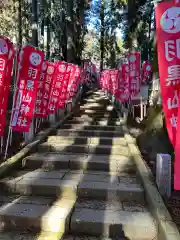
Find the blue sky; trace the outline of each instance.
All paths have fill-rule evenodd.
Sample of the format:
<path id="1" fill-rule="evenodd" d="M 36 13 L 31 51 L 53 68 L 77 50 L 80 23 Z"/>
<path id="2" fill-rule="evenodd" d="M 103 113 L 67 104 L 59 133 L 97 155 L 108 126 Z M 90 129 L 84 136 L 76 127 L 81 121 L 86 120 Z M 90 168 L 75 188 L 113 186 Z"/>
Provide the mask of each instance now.
<path id="1" fill-rule="evenodd" d="M 93 15 L 91 16 L 90 17 L 90 21 L 88 25 L 88 29 L 90 30 L 94 30 L 97 26 L 95 26 L 95 25 L 97 21 L 97 20 Z M 97 5 L 101 6 L 100 5 L 101 0 L 92 0 L 91 6 L 92 12 L 94 8 L 95 10 L 95 4 L 97 7 Z M 117 29 L 117 37 L 122 38 L 122 34 L 121 29 Z"/>

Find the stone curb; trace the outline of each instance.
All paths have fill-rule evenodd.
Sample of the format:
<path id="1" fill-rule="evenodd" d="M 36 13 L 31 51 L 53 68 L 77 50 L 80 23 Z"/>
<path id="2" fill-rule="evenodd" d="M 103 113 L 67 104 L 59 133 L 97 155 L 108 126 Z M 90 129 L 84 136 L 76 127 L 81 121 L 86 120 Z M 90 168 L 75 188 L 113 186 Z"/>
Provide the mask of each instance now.
<path id="1" fill-rule="evenodd" d="M 157 188 L 154 177 L 150 169 L 148 168 L 143 160 L 135 139 L 130 134 L 126 126 L 124 125 L 123 127 L 125 138 L 127 142 L 130 152 L 131 155 L 136 165 L 137 171 L 142 183 L 145 190 L 146 200 L 148 204 L 149 209 L 151 213 L 157 222 L 158 228 L 158 234 L 157 239 L 160 240 L 180 240 L 180 235 L 179 231 L 170 214 Z M 117 112 L 119 111 L 115 108 Z"/>
<path id="2" fill-rule="evenodd" d="M 44 141 L 49 134 L 60 126 L 65 122 L 67 118 L 71 116 L 73 112 L 72 112 L 68 114 L 61 120 L 53 126 L 44 131 L 39 132 L 37 136 L 34 138 L 32 142 L 28 144 L 24 147 L 16 154 L 1 164 L 0 165 L 0 178 L 4 177 L 9 172 L 17 167 L 21 165 L 21 161 L 41 143 Z"/>

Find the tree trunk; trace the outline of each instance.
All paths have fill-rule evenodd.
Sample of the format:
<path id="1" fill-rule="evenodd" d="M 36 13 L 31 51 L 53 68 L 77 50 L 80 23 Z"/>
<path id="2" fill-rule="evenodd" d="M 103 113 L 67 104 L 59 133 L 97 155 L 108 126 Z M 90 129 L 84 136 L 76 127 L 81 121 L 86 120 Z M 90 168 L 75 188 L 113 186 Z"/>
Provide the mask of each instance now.
<path id="1" fill-rule="evenodd" d="M 40 0 L 40 9 L 41 23 L 41 37 L 45 38 L 44 37 L 44 32 L 45 18 L 45 7 L 44 0 Z M 43 38 L 43 44 L 42 48 L 44 51 L 45 45 L 44 39 Z"/>
<path id="2" fill-rule="evenodd" d="M 38 47 L 38 11 L 37 0 L 32 0 L 32 45 L 36 47 Z"/>
<path id="3" fill-rule="evenodd" d="M 19 0 L 18 13 L 18 43 L 21 47 L 22 45 L 22 0 Z"/>
<path id="4" fill-rule="evenodd" d="M 101 27 L 101 31 L 100 46 L 101 56 L 100 69 L 102 72 L 104 65 L 104 45 L 105 29 L 105 25 L 104 12 L 105 8 L 104 4 L 104 0 L 101 0 L 101 9 L 100 13 Z"/>
<path id="5" fill-rule="evenodd" d="M 46 51 L 46 57 L 49 61 L 50 59 L 50 43 L 51 39 L 50 28 L 50 9 L 51 5 L 49 0 L 45 0 L 44 2 L 45 6 L 45 16 L 44 31 L 44 43 Z"/>
<path id="6" fill-rule="evenodd" d="M 65 13 L 65 4 L 64 0 L 62 2 L 62 27 L 61 41 L 62 55 L 64 61 L 67 61 L 67 25 Z"/>
<path id="7" fill-rule="evenodd" d="M 134 0 L 128 0 L 128 24 L 131 26 L 136 16 L 136 1 Z M 136 50 L 138 44 L 137 43 L 137 39 L 136 34 L 134 31 L 133 34 L 129 35 L 129 49 L 132 50 Z"/>
<path id="8" fill-rule="evenodd" d="M 68 22 L 67 23 L 67 62 L 72 62 L 72 64 L 75 60 L 75 47 L 74 42 L 75 30 L 74 26 L 75 22 L 74 15 L 74 0 L 68 0 L 67 3 L 66 7 L 67 9 Z"/>

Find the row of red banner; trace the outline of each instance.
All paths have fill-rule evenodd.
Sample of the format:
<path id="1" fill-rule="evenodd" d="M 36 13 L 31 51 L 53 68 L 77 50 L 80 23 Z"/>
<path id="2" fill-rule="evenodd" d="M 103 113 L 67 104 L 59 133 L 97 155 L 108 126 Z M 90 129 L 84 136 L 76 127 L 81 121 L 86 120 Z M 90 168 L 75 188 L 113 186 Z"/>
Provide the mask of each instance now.
<path id="1" fill-rule="evenodd" d="M 140 88 L 142 84 L 144 84 L 149 80 L 152 69 L 151 63 L 149 61 L 145 61 L 142 66 L 142 70 L 140 64 L 140 53 L 138 52 L 131 52 L 128 57 L 127 61 L 128 63 L 120 65 L 118 69 L 114 69 L 104 70 L 101 74 L 99 79 L 101 88 L 115 96 L 118 101 L 123 102 L 127 102 L 132 99 L 131 98 L 135 96 L 140 92 Z"/>
<path id="2" fill-rule="evenodd" d="M 9 93 L 10 86 L 12 78 L 13 68 L 15 57 L 16 55 L 16 85 L 13 104 L 12 115 L 10 125 L 13 131 L 25 132 L 29 132 L 30 127 L 33 117 L 38 118 L 46 118 L 50 114 L 55 114 L 58 109 L 63 109 L 67 101 L 71 100 L 76 93 L 80 81 L 86 81 L 87 77 L 84 69 L 83 72 L 79 66 L 64 62 L 49 62 L 45 60 L 43 52 L 31 46 L 26 46 L 17 52 L 11 41 L 5 37 L 0 37 L 0 105 L 1 103 L 0 112 L 0 136 L 4 136 L 4 130 L 6 122 L 6 115 Z"/>
<path id="3" fill-rule="evenodd" d="M 158 59 L 160 82 L 163 110 L 165 115 L 166 125 L 169 137 L 170 140 L 175 150 L 174 180 L 174 190 L 180 190 L 180 141 L 177 140 L 180 138 L 180 109 L 179 105 L 180 89 L 180 5 L 179 1 L 173 1 L 157 3 L 155 9 L 156 31 L 156 36 L 158 52 Z M 137 95 L 140 91 L 140 87 L 149 77 L 151 70 L 151 66 L 148 61 L 144 63 L 140 75 L 140 53 L 134 52 L 129 54 L 127 64 L 122 64 L 119 70 L 106 70 L 101 73 L 100 82 L 102 88 L 106 91 L 114 95 L 119 101 L 124 102 L 130 101 L 133 96 Z M 112 75 L 117 76 L 115 79 Z"/>

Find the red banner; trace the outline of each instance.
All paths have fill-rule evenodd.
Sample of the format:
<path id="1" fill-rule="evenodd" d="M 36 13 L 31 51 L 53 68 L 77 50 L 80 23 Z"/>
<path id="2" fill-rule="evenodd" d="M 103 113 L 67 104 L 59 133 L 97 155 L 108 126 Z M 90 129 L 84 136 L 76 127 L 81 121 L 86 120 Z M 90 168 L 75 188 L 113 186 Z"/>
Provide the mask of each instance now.
<path id="1" fill-rule="evenodd" d="M 12 120 L 11 124 L 13 131 L 27 132 L 29 131 L 30 125 L 34 114 L 36 97 L 37 91 L 38 82 L 40 78 L 40 75 L 44 58 L 44 53 L 36 49 L 31 46 L 26 46 L 21 50 L 20 57 L 20 65 L 18 71 L 19 72 L 17 78 L 17 89 L 15 97 L 15 101 L 14 108 L 12 114 Z"/>
<path id="2" fill-rule="evenodd" d="M 127 64 L 122 64 L 121 69 L 121 75 L 120 79 L 119 88 L 117 92 L 116 93 L 116 98 L 121 102 L 127 102 L 129 100 L 130 94 L 130 90 L 129 92 L 130 87 L 129 80 L 129 65 Z"/>
<path id="3" fill-rule="evenodd" d="M 7 44 L 8 52 L 7 64 L 5 68 L 5 73 L 3 81 L 0 83 L 3 85 L 0 85 L 1 90 L 0 101 L 0 136 L 3 136 L 6 122 L 6 113 L 8 101 L 9 91 L 10 87 L 10 83 L 12 79 L 12 73 L 14 60 L 15 54 L 15 50 L 13 44 L 9 39 L 5 38 L 0 38 L 1 39 L 3 39 L 3 41 L 0 40 L 0 46 L 2 46 L 4 46 L 3 49 Z M 1 51 L 1 53 L 4 52 L 1 47 L 0 47 Z M 2 45 L 2 42 L 4 42 L 4 45 Z"/>
<path id="4" fill-rule="evenodd" d="M 110 88 L 109 90 L 114 96 L 118 88 L 118 70 L 112 69 L 110 71 Z"/>
<path id="5" fill-rule="evenodd" d="M 60 97 L 63 86 L 63 82 L 65 81 L 65 77 L 67 69 L 67 63 L 63 62 L 57 62 L 56 64 L 56 68 L 53 80 L 52 88 L 49 102 L 48 107 L 48 113 L 50 114 L 54 114 L 59 106 Z"/>
<path id="6" fill-rule="evenodd" d="M 175 157 L 174 180 L 174 187 L 176 190 L 180 190 L 180 163 L 179 159 L 180 153 L 179 143 L 176 140 L 180 134 L 179 130 L 180 124 L 178 120 L 180 116 L 178 116 L 179 100 L 180 78 L 180 39 L 179 35 L 180 29 L 179 21 L 180 7 L 180 3 L 175 4 L 174 2 L 166 2 L 158 4 L 155 10 L 156 22 L 157 43 L 158 49 L 158 58 L 160 77 L 160 81 L 163 109 L 165 114 L 166 124 L 170 140 L 173 145 L 175 149 Z M 175 136 L 177 131 L 177 137 Z"/>
<path id="7" fill-rule="evenodd" d="M 60 90 L 59 104 L 59 108 L 64 108 L 64 106 L 67 100 L 67 96 L 68 86 L 70 80 L 70 76 L 74 74 L 75 73 L 75 69 L 73 65 L 68 63 L 67 66 L 66 73 L 65 71 L 64 79 L 62 85 L 61 92 Z"/>
<path id="8" fill-rule="evenodd" d="M 142 69 L 141 82 L 142 83 L 144 84 L 145 83 L 149 80 L 151 74 L 152 68 L 152 66 L 150 62 L 149 61 L 145 61 L 142 66 Z"/>
<path id="9" fill-rule="evenodd" d="M 38 82 L 37 92 L 36 99 L 36 103 L 35 112 L 34 116 L 38 118 L 43 118 L 47 117 L 47 110 L 48 100 L 46 99 L 44 99 L 44 95 L 48 93 L 45 92 L 49 90 L 51 86 L 50 87 L 49 83 L 45 82 L 46 78 L 47 70 L 48 66 L 48 62 L 44 61 L 42 65 L 42 72 L 41 70 L 40 78 Z M 50 73 L 52 70 L 53 72 L 55 71 L 51 69 Z"/>
<path id="10" fill-rule="evenodd" d="M 2 96 L 2 94 L 4 90 L 4 83 L 5 81 L 7 68 L 8 64 L 8 60 L 10 48 L 10 44 L 9 40 L 5 37 L 0 36 L 0 96 Z M 0 98 L 1 100 L 1 97 Z"/>
<path id="11" fill-rule="evenodd" d="M 180 77 L 180 52 L 179 24 L 176 25 L 176 18 L 179 19 L 179 14 L 180 4 L 175 4 L 172 2 L 165 2 L 158 4 L 155 10 L 156 22 L 157 41 L 158 53 L 158 60 L 160 77 L 161 95 L 162 93 L 163 110 L 164 110 L 169 137 L 174 147 L 175 147 L 176 140 L 177 120 L 177 116 L 179 104 L 179 99 Z"/>
<path id="12" fill-rule="evenodd" d="M 105 87 L 106 91 L 109 91 L 110 87 L 110 71 L 109 70 L 105 70 L 104 73 Z"/>
<path id="13" fill-rule="evenodd" d="M 130 92 L 131 96 L 133 96 L 137 95 L 140 91 L 140 53 L 138 52 L 133 52 L 131 53 L 130 53 L 128 58 L 129 64 L 129 78 L 130 88 Z"/>
<path id="14" fill-rule="evenodd" d="M 76 66 L 73 66 L 74 70 L 73 68 L 72 75 L 70 76 L 70 80 L 68 86 L 68 90 L 67 99 L 71 99 L 74 95 L 77 89 L 81 74 L 81 70 L 80 67 Z"/>

